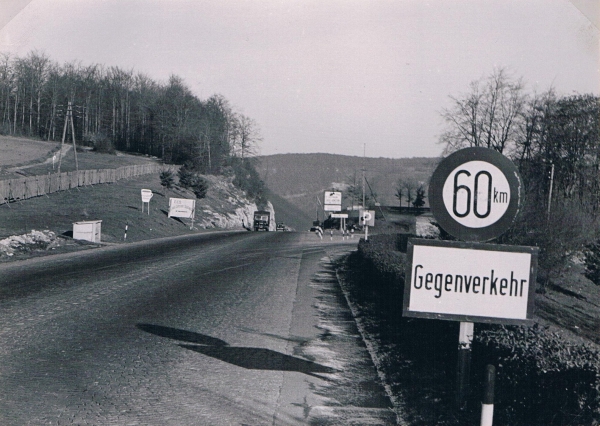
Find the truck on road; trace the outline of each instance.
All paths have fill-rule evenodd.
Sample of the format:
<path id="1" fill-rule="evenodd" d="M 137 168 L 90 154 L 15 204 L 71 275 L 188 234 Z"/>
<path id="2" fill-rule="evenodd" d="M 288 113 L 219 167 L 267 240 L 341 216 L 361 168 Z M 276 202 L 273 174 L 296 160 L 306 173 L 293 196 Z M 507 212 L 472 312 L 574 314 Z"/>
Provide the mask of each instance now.
<path id="1" fill-rule="evenodd" d="M 259 210 L 254 212 L 253 227 L 254 231 L 259 231 L 263 230 L 265 231 L 269 231 L 270 221 L 270 211 Z"/>

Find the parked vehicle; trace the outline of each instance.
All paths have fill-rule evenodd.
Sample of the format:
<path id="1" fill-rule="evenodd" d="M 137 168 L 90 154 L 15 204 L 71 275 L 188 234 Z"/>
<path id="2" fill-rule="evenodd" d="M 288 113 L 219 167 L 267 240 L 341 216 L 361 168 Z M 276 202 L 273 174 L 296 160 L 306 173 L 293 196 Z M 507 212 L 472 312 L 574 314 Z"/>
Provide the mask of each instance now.
<path id="1" fill-rule="evenodd" d="M 253 226 L 254 231 L 269 231 L 270 221 L 270 211 L 255 211 L 254 215 Z"/>
<path id="2" fill-rule="evenodd" d="M 276 226 L 276 231 L 286 231 L 287 229 L 284 223 L 282 222 L 278 222 Z"/>

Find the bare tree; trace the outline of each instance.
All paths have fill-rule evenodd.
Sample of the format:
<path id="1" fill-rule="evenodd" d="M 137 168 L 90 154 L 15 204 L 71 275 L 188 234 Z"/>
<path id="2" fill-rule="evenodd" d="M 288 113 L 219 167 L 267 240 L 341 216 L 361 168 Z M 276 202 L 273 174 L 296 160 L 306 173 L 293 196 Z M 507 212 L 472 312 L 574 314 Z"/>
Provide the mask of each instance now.
<path id="1" fill-rule="evenodd" d="M 441 135 L 440 142 L 446 145 L 445 152 L 449 153 L 465 147 L 485 147 L 494 149 L 501 153 L 513 147 L 519 130 L 518 120 L 522 117 L 521 113 L 525 102 L 522 79 L 512 80 L 505 69 L 497 69 L 487 79 L 475 81 L 470 84 L 470 92 L 461 98 L 451 97 L 453 105 L 450 109 L 444 109 L 441 113 L 448 125 L 448 129 Z"/>
<path id="2" fill-rule="evenodd" d="M 233 140 L 234 152 L 241 158 L 242 162 L 247 158 L 256 155 L 256 149 L 258 144 L 262 139 L 259 128 L 255 120 L 240 113 L 236 113 L 233 124 Z"/>
<path id="3" fill-rule="evenodd" d="M 402 200 L 404 196 L 404 188 L 401 182 L 399 181 L 397 184 L 395 195 L 399 202 L 399 207 L 402 207 Z"/>

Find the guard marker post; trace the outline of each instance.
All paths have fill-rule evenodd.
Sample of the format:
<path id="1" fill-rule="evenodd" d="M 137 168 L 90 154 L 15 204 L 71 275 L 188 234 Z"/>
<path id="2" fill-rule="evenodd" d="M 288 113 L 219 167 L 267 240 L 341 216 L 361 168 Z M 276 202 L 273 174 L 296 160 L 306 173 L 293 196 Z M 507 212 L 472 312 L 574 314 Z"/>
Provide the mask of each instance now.
<path id="1" fill-rule="evenodd" d="M 494 397 L 495 379 L 495 367 L 492 365 L 487 365 L 486 369 L 485 378 L 484 392 L 482 402 L 481 420 L 480 423 L 481 426 L 493 426 Z"/>

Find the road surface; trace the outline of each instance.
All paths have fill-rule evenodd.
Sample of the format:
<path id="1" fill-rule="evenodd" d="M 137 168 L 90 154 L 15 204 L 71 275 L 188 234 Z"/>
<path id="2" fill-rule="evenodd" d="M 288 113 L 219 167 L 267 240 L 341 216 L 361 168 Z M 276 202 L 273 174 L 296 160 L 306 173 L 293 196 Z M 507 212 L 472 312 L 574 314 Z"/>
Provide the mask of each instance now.
<path id="1" fill-rule="evenodd" d="M 340 290 L 330 259 L 356 248 L 356 240 L 319 240 L 314 234 L 230 232 L 188 236 L 121 245 L 0 265 L 0 424 L 205 425 L 395 424 L 396 419 Z"/>

